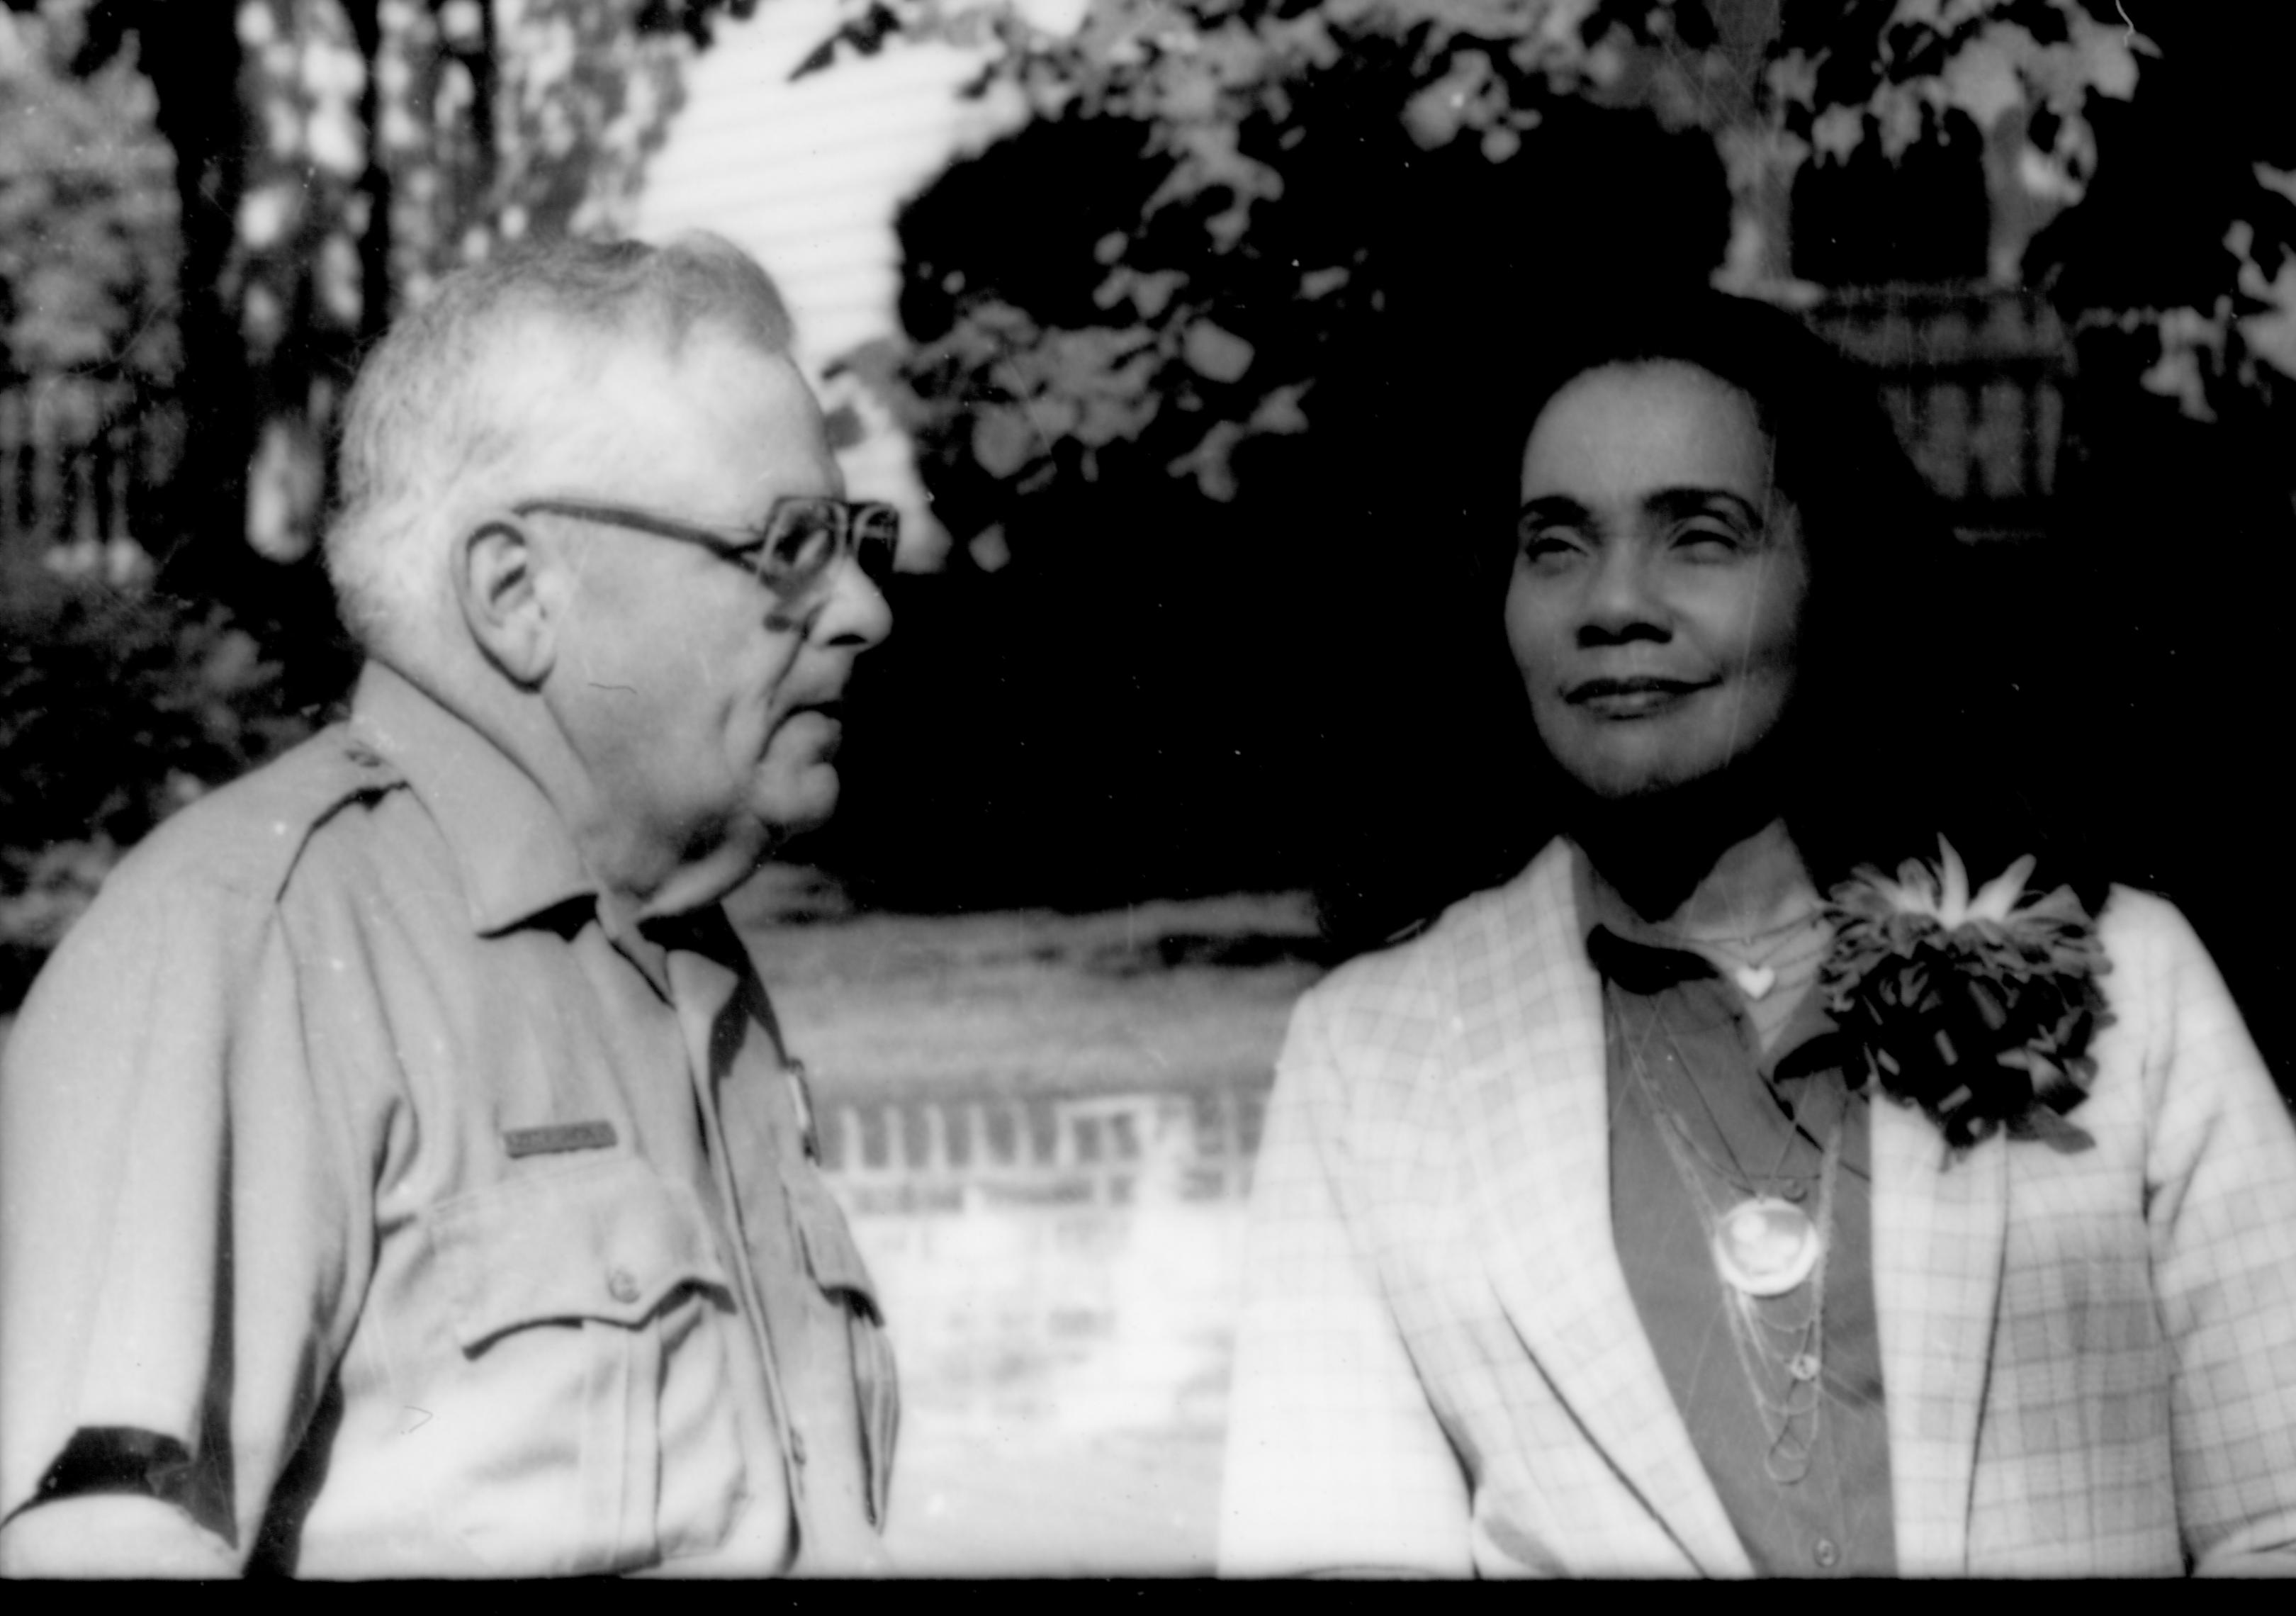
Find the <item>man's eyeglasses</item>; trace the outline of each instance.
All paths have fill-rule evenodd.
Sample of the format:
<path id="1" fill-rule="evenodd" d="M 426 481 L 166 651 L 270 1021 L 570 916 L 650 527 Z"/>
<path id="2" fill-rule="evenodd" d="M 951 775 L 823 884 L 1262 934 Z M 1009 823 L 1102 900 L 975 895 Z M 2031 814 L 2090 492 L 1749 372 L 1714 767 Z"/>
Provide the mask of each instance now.
<path id="1" fill-rule="evenodd" d="M 514 514 L 550 514 L 613 526 L 700 546 L 752 572 L 784 604 L 803 601 L 825 579 L 838 561 L 850 554 L 873 580 L 881 582 L 892 572 L 900 527 L 898 511 L 890 504 L 812 496 L 786 496 L 775 502 L 759 529 L 729 533 L 610 504 L 548 498 L 525 500 L 512 506 Z"/>

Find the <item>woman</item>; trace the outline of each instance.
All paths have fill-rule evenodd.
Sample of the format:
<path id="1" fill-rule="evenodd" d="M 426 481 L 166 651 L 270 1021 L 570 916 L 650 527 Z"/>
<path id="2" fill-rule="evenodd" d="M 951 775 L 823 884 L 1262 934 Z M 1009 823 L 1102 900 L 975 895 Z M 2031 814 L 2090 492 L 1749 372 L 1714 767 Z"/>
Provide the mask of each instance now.
<path id="1" fill-rule="evenodd" d="M 1222 1569 L 1505 1574 L 2090 1574 L 2296 1568 L 2296 1132 L 2206 954 L 2165 902 L 2090 880 L 1972 744 L 1945 673 L 1965 657 L 1903 458 L 1844 369 L 1785 315 L 1718 296 L 1612 327 L 1555 364 L 1498 446 L 1516 518 L 1504 619 L 1564 828 L 1513 882 L 1460 903 L 1415 941 L 1343 968 L 1301 1003 L 1283 1054 L 1259 1170 L 1228 1454 Z"/>

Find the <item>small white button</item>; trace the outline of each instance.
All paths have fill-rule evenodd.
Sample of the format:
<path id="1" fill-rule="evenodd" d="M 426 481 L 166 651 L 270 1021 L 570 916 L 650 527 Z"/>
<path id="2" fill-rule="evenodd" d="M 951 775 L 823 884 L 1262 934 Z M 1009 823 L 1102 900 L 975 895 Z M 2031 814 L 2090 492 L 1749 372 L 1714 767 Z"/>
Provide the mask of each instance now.
<path id="1" fill-rule="evenodd" d="M 608 1284 L 609 1294 L 617 1301 L 626 1304 L 636 1301 L 640 1292 L 640 1288 L 635 1276 L 627 1269 L 617 1268 L 610 1274 Z"/>
<path id="2" fill-rule="evenodd" d="M 1814 1557 L 1820 1567 L 1833 1568 L 1840 1559 L 1840 1552 L 1837 1546 L 1830 1538 L 1820 1538 L 1814 1546 Z"/>

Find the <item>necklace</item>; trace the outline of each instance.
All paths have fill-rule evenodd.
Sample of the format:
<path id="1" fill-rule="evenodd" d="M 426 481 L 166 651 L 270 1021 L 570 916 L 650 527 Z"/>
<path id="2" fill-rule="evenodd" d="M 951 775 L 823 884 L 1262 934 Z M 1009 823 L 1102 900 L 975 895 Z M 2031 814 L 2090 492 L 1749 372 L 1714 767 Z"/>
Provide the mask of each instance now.
<path id="1" fill-rule="evenodd" d="M 1814 899 L 1784 919 L 1753 931 L 1695 938 L 1687 933 L 1677 933 L 1686 941 L 1694 941 L 1710 946 L 1732 948 L 1749 948 L 1767 939 L 1799 931 L 1820 912 L 1820 906 Z"/>
<path id="2" fill-rule="evenodd" d="M 1783 980 L 1821 960 L 1832 938 L 1815 901 L 1788 919 L 1756 931 L 1734 936 L 1701 937 L 1677 931 L 1673 934 L 1681 945 L 1703 956 L 1726 971 L 1749 1000 L 1761 1000 Z"/>
<path id="3" fill-rule="evenodd" d="M 1741 1368 L 1768 1437 L 1764 1457 L 1765 1474 L 1781 1484 L 1795 1483 L 1807 1475 L 1823 1422 L 1825 1281 L 1836 1185 L 1847 1112 L 1838 1115 L 1823 1147 L 1816 1218 L 1789 1201 L 1762 1191 L 1750 1179 L 1702 1092 L 1693 1087 L 1733 1167 L 1726 1168 L 1710 1155 L 1651 1079 L 1639 1041 L 1629 1045 L 1633 1075 L 1678 1175 L 1704 1214 Z M 1699 1163 L 1742 1194 L 1727 1209 L 1718 1206 Z M 1808 1301 L 1799 1316 L 1775 1317 L 1776 1305 L 1807 1284 Z M 1767 1178 L 1777 1180 L 1794 1141 L 1792 1136 Z"/>
<path id="4" fill-rule="evenodd" d="M 1797 1202 L 1804 1197 L 1803 1185 L 1815 1175 L 1785 1173 L 1785 1160 L 1792 1154 L 1799 1128 L 1790 1133 L 1771 1169 L 1758 1177 L 1745 1169 L 1704 1091 L 1690 1072 L 1689 1065 L 1673 1035 L 1654 1013 L 1648 1021 L 1665 1038 L 1670 1063 L 1683 1074 L 1706 1120 L 1711 1133 L 1730 1160 L 1727 1167 L 1713 1159 L 1651 1083 L 1639 1044 L 1634 1050 L 1636 1076 L 1645 1086 L 1656 1111 L 1678 1128 L 1680 1140 L 1716 1177 L 1729 1181 L 1744 1196 L 1760 1200 L 1769 1195 L 1763 1184 L 1784 1184 L 1785 1196 Z"/>
<path id="5" fill-rule="evenodd" d="M 1722 940 L 1694 940 L 1693 947 L 1725 968 L 1747 998 L 1758 1000 L 1766 997 L 1779 980 L 1812 966 L 1822 957 L 1831 938 L 1814 913 L 1804 916 L 1795 928 L 1763 950 L 1744 949 Z"/>

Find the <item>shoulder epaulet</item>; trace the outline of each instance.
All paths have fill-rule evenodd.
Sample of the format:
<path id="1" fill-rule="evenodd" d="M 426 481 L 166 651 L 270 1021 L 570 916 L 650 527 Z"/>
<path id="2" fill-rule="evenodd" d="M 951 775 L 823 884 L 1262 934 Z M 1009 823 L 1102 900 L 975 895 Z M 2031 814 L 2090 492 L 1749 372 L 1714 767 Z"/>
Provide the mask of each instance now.
<path id="1" fill-rule="evenodd" d="M 350 804 L 377 796 L 405 783 L 402 772 L 346 724 L 332 725 L 267 764 L 200 799 L 164 822 L 129 854 L 111 879 L 171 879 L 185 875 L 243 890 L 275 893 L 283 887 L 313 833 Z"/>

